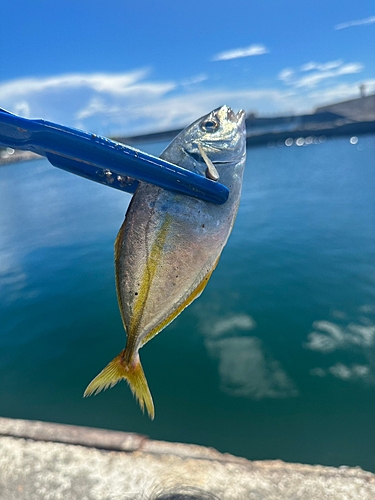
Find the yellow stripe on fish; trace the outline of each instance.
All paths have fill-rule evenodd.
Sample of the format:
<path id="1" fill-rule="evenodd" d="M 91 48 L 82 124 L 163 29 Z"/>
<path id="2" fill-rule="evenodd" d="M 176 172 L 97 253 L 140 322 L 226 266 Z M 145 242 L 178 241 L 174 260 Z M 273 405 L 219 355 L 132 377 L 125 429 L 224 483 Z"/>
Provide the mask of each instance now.
<path id="1" fill-rule="evenodd" d="M 136 332 L 141 320 L 147 301 L 151 285 L 156 275 L 159 264 L 160 265 L 163 255 L 163 251 L 169 228 L 171 224 L 171 217 L 167 214 L 163 223 L 154 241 L 146 263 L 142 278 L 141 278 L 139 291 L 133 307 L 133 314 L 129 326 L 129 335 Z M 158 327 L 154 329 L 157 331 L 149 338 L 151 338 L 164 327 Z M 143 345 L 148 341 L 146 341 L 141 344 Z"/>

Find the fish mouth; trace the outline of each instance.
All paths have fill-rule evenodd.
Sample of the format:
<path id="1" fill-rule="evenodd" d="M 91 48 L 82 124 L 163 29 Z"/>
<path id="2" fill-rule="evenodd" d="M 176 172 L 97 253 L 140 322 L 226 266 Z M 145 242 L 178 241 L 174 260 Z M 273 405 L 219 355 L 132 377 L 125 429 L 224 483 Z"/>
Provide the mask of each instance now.
<path id="1" fill-rule="evenodd" d="M 229 121 L 233 123 L 237 124 L 238 128 L 244 126 L 245 122 L 246 114 L 244 110 L 240 110 L 236 114 L 228 105 L 224 105 L 214 110 L 213 113 L 219 115 L 221 119 Z"/>
<path id="2" fill-rule="evenodd" d="M 242 109 L 240 110 L 239 110 L 236 116 L 237 118 L 237 123 L 240 125 L 245 125 L 246 116 L 246 112 Z"/>

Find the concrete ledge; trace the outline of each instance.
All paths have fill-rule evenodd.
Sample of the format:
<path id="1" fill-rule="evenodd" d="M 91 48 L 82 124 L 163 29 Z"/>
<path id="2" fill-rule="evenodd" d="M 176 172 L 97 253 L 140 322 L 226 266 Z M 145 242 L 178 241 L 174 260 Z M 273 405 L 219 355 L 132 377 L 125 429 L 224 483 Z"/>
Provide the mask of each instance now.
<path id="1" fill-rule="evenodd" d="M 126 451 L 130 452 L 139 449 L 142 443 L 146 438 L 138 434 L 112 431 L 103 429 L 97 429 L 86 427 L 26 420 L 2 418 L 0 416 L 0 436 L 9 436 L 30 439 L 37 441 L 46 441 L 100 448 L 108 450 Z"/>
<path id="2" fill-rule="evenodd" d="M 375 496 L 375 475 L 357 468 L 338 468 L 285 463 L 281 461 L 250 461 L 201 446 L 153 441 L 142 435 L 66 425 L 0 418 L 0 500 L 7 500 L 66 500 L 155 500 L 165 493 L 181 491 L 200 491 L 202 495 L 210 493 L 216 498 L 226 500 L 277 500 L 283 499 L 340 500 L 373 500 Z"/>

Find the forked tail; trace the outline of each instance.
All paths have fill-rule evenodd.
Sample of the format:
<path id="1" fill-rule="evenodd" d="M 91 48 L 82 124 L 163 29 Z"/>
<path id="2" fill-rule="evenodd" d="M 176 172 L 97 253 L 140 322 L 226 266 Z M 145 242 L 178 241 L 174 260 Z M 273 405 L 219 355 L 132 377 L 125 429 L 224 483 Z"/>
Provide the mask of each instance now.
<path id="1" fill-rule="evenodd" d="M 154 420 L 154 407 L 152 398 L 138 354 L 132 358 L 130 362 L 125 360 L 124 355 L 125 349 L 120 354 L 113 359 L 91 382 L 86 389 L 83 397 L 87 397 L 113 386 L 122 379 L 126 380 L 132 392 L 139 403 L 142 410 L 146 407 L 149 417 Z"/>

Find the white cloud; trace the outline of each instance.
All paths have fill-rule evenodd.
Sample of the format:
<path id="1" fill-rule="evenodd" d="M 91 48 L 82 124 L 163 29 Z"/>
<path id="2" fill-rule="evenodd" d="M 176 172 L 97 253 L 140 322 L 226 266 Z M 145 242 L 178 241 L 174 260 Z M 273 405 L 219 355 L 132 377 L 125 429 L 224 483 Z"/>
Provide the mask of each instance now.
<path id="1" fill-rule="evenodd" d="M 360 312 L 365 313 L 372 314 L 370 313 L 375 313 L 375 304 L 364 304 L 364 305 L 360 307 Z"/>
<path id="2" fill-rule="evenodd" d="M 67 74 L 36 78 L 23 78 L 0 83 L 0 93 L 2 100 L 2 105 L 9 110 L 27 117 L 42 117 L 48 120 L 60 122 L 72 126 L 98 131 L 97 123 L 101 123 L 101 133 L 107 133 L 118 127 L 131 128 L 133 124 L 139 122 L 137 115 L 138 106 L 147 105 L 163 98 L 178 86 L 175 82 L 165 81 L 158 82 L 147 80 L 148 70 L 142 69 L 123 73 Z"/>
<path id="3" fill-rule="evenodd" d="M 227 51 L 221 52 L 213 56 L 212 61 L 228 60 L 246 57 L 266 54 L 270 52 L 264 45 L 260 44 L 254 44 L 247 47 L 234 49 Z"/>
<path id="4" fill-rule="evenodd" d="M 308 341 L 303 347 L 327 355 L 334 352 L 349 351 L 354 356 L 364 358 L 367 362 L 366 364 L 354 362 L 350 364 L 339 362 L 327 368 L 319 367 L 313 368 L 310 372 L 311 376 L 324 377 L 330 375 L 345 381 L 363 381 L 367 383 L 375 383 L 375 368 L 373 356 L 373 351 L 375 344 L 375 325 L 372 316 L 375 310 L 371 304 L 367 304 L 359 308 L 359 316 L 357 316 L 355 321 L 347 321 L 348 314 L 345 314 L 341 311 L 333 311 L 332 314 L 340 324 L 337 324 L 331 321 L 317 321 L 313 323 L 314 330 L 308 334 Z M 339 354 L 335 354 L 336 359 Z"/>
<path id="5" fill-rule="evenodd" d="M 328 71 L 320 71 L 322 72 L 312 74 L 300 79 L 295 85 L 297 87 L 314 87 L 323 80 L 326 80 L 330 78 L 336 78 L 337 76 L 353 74 L 354 73 L 360 73 L 363 69 L 363 65 L 360 63 L 348 63 L 350 64 L 345 64 L 335 69 Z"/>
<path id="6" fill-rule="evenodd" d="M 206 346 L 210 355 L 218 359 L 219 365 L 219 372 L 221 383 L 221 389 L 225 392 L 233 396 L 245 397 L 257 400 L 267 398 L 284 398 L 297 396 L 298 392 L 293 382 L 288 376 L 281 366 L 279 362 L 265 355 L 262 349 L 260 340 L 255 337 L 233 337 L 231 338 L 224 338 L 217 340 L 206 340 Z"/>
<path id="7" fill-rule="evenodd" d="M 297 89 L 309 88 L 313 88 L 325 80 L 332 80 L 344 75 L 360 73 L 363 69 L 363 65 L 361 63 L 355 62 L 345 64 L 340 60 L 323 63 L 309 62 L 301 66 L 300 71 L 290 68 L 286 68 L 281 71 L 278 76 L 278 79 L 284 82 L 285 84 Z M 301 73 L 309 73 L 306 75 L 301 75 Z"/>
<path id="8" fill-rule="evenodd" d="M 367 79 L 369 80 L 359 81 L 350 84 L 346 83 L 339 84 L 328 88 L 322 89 L 317 89 L 309 92 L 308 96 L 311 102 L 315 102 L 321 105 L 328 103 L 337 102 L 343 100 L 359 97 L 359 93 L 358 90 L 361 83 L 365 84 L 366 90 L 369 93 L 375 92 L 375 79 Z"/>
<path id="9" fill-rule="evenodd" d="M 103 100 L 98 97 L 93 97 L 88 103 L 85 107 L 79 110 L 75 113 L 75 117 L 79 120 L 83 120 L 94 115 L 101 113 L 116 113 L 119 111 L 119 107 L 114 107 L 108 108 L 106 104 Z"/>
<path id="10" fill-rule="evenodd" d="M 322 378 L 326 376 L 326 370 L 320 367 L 317 367 L 310 370 L 310 375 L 315 376 L 321 377 Z"/>
<path id="11" fill-rule="evenodd" d="M 27 101 L 19 101 L 13 110 L 15 114 L 18 114 L 24 117 L 29 117 L 30 115 L 30 107 Z"/>
<path id="12" fill-rule="evenodd" d="M 326 321 L 317 321 L 313 323 L 314 331 L 308 334 L 308 341 L 305 345 L 306 348 L 311 350 L 318 351 L 324 353 L 332 352 L 343 345 L 345 341 L 345 334 L 339 326 L 333 323 Z"/>
<path id="13" fill-rule="evenodd" d="M 329 321 L 317 321 L 313 323 L 314 330 L 308 336 L 308 341 L 305 345 L 305 348 L 323 353 L 328 353 L 340 349 L 347 349 L 353 346 L 357 346 L 363 348 L 375 346 L 375 325 L 371 323 L 366 325 L 355 323 L 350 323 L 345 326 L 341 326 Z"/>
<path id="14" fill-rule="evenodd" d="M 47 91 L 53 91 L 70 90 L 80 88 L 84 88 L 93 90 L 97 92 L 103 92 L 117 95 L 126 94 L 136 84 L 146 77 L 150 70 L 143 69 L 120 74 L 97 73 L 89 74 L 79 73 L 65 74 L 46 77 L 22 78 L 0 84 L 0 93 L 2 99 L 6 99 L 10 96 L 14 97 L 18 95 L 20 97 L 26 95 L 44 93 Z M 156 88 L 160 90 L 157 84 Z"/>
<path id="15" fill-rule="evenodd" d="M 204 317 L 201 322 L 201 329 L 205 336 L 209 338 L 217 338 L 226 335 L 232 335 L 237 334 L 241 331 L 250 331 L 256 328 L 256 323 L 250 315 L 243 313 L 228 315 L 213 321 L 211 317 Z"/>
<path id="16" fill-rule="evenodd" d="M 293 382 L 282 367 L 280 363 L 264 352 L 260 339 L 254 336 L 250 336 L 250 332 L 256 329 L 256 322 L 251 316 L 245 313 L 227 314 L 221 317 L 218 306 L 217 313 L 208 313 L 204 310 L 198 308 L 199 326 L 201 332 L 205 338 L 205 345 L 210 356 L 217 359 L 221 390 L 233 396 L 245 397 L 250 399 L 279 398 L 293 397 L 299 394 Z"/>
<path id="17" fill-rule="evenodd" d="M 370 17 L 359 20 L 355 20 L 339 24 L 334 27 L 335 30 L 339 30 L 344 29 L 349 27 L 365 25 L 371 24 L 375 23 L 375 16 L 370 16 Z"/>
<path id="18" fill-rule="evenodd" d="M 371 373 L 371 369 L 369 365 L 354 364 L 348 365 L 339 362 L 332 366 L 326 369 L 319 367 L 310 370 L 310 374 L 321 378 L 326 376 L 331 375 L 335 377 L 344 381 L 356 381 L 360 380 L 371 383 L 373 382 L 373 377 Z"/>
<path id="19" fill-rule="evenodd" d="M 1 104 L 6 109 L 26 117 L 42 118 L 104 135 L 129 135 L 181 127 L 220 105 L 227 104 L 234 108 L 262 113 L 309 112 L 313 107 L 337 100 L 356 97 L 359 93 L 358 88 L 360 83 L 364 83 L 368 93 L 375 89 L 375 80 L 363 80 L 351 83 L 330 81 L 333 77 L 332 73 L 343 76 L 359 70 L 358 63 L 342 64 L 338 67 L 328 70 L 335 63 L 307 63 L 316 68 L 305 71 L 286 68 L 277 77 L 285 84 L 285 88 L 277 88 L 276 84 L 270 87 L 229 89 L 206 83 L 207 75 L 196 75 L 181 81 L 152 81 L 148 71 L 143 69 L 117 74 L 106 73 L 57 75 L 39 78 L 24 78 L 0 83 Z M 319 85 L 323 78 L 325 86 Z"/>
<path id="20" fill-rule="evenodd" d="M 284 82 L 285 83 L 290 83 L 292 80 L 295 74 L 294 70 L 293 70 L 289 68 L 285 68 L 279 73 L 278 78 L 280 80 Z"/>
<path id="21" fill-rule="evenodd" d="M 186 86 L 191 85 L 195 85 L 202 82 L 207 80 L 208 79 L 208 75 L 204 74 L 199 74 L 181 81 L 181 85 Z"/>
<path id="22" fill-rule="evenodd" d="M 337 363 L 329 368 L 329 372 L 334 376 L 343 380 L 364 379 L 370 375 L 370 370 L 368 366 L 364 365 L 352 364 L 354 365 L 349 366 L 342 363 Z"/>
<path id="23" fill-rule="evenodd" d="M 303 71 L 309 71 L 314 70 L 325 71 L 333 69 L 338 67 L 342 65 L 344 63 L 340 60 L 336 60 L 334 61 L 330 61 L 326 63 L 317 63 L 313 61 L 307 63 L 301 66 L 300 70 Z"/>

